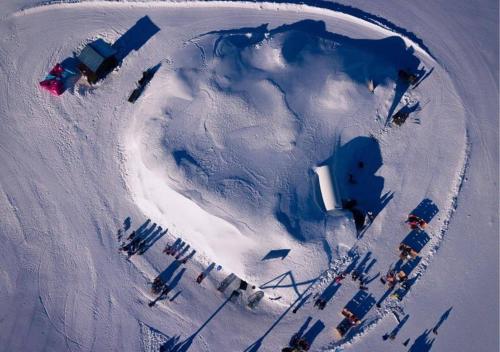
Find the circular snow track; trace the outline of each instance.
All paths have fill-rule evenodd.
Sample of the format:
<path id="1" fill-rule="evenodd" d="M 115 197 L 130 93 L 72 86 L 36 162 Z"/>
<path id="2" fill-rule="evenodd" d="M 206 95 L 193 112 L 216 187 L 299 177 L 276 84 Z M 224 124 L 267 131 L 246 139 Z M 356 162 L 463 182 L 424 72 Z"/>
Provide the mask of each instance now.
<path id="1" fill-rule="evenodd" d="M 447 73 L 427 52 L 407 38 L 350 15 L 301 5 L 233 2 L 145 3 L 90 2 L 36 7 L 19 12 L 2 22 L 0 29 L 10 31 L 0 47 L 0 74 L 10 86 L 0 92 L 8 110 L 2 135 L 14 156 L 0 155 L 10 173 L 0 195 L 5 200 L 8 226 L 18 234 L 17 241 L 27 248 L 17 261 L 39 264 L 22 268 L 22 275 L 38 284 L 22 292 L 33 304 L 22 309 L 38 333 L 29 345 L 52 350 L 154 350 L 167 340 L 180 351 L 275 351 L 287 345 L 293 333 L 310 322 L 315 329 L 307 335 L 315 351 L 354 342 L 392 310 L 404 308 L 404 301 L 391 301 L 367 310 L 361 324 L 337 341 L 331 332 L 343 319 L 337 314 L 359 291 L 358 284 L 347 278 L 340 284 L 331 282 L 341 271 L 361 265 L 371 279 L 398 260 L 397 246 L 408 232 L 403 219 L 423 201 L 430 200 L 438 210 L 426 229 L 430 240 L 412 274 L 415 282 L 423 275 L 444 236 L 456 203 L 467 157 L 464 108 Z M 97 37 L 112 43 L 131 41 L 119 68 L 92 88 L 79 81 L 58 98 L 50 96 L 36 86 L 50 68 Z M 343 200 L 356 199 L 358 212 L 377 215 L 371 226 L 358 237 L 351 216 L 324 213 L 314 167 L 333 162 Z M 146 218 L 170 231 L 142 255 L 127 258 L 119 253 L 115 232 L 130 215 L 135 230 Z M 178 236 L 197 251 L 194 259 L 179 267 L 175 292 L 151 309 L 146 303 L 154 298 L 149 285 L 158 274 L 168 272 L 175 262 L 160 251 Z M 235 273 L 250 285 L 234 303 L 226 302 L 234 287 L 222 294 L 216 287 L 228 273 Z M 134 105 L 126 101 L 143 71 L 155 67 L 154 76 Z M 14 298 L 14 276 L 0 269 L 0 280 L 7 283 L 0 292 Z M 194 282 L 197 276 L 211 261 L 223 266 L 199 285 Z M 266 298 L 253 310 L 246 306 L 253 288 L 263 290 Z M 366 295 L 378 300 L 386 292 L 376 279 Z M 419 81 L 411 86 L 397 72 L 402 69 L 419 74 Z M 24 349 L 22 338 L 0 339 L 10 350 Z M 387 122 L 402 109 L 410 114 L 401 127 Z M 156 28 L 148 37 L 145 30 L 133 32 L 136 24 L 152 23 Z M 312 306 L 318 296 L 328 301 L 324 311 Z M 23 330 L 22 323 L 14 320 L 5 331 Z M 30 51 L 14 44 L 30 42 Z M 39 331 L 51 331 L 46 340 Z"/>

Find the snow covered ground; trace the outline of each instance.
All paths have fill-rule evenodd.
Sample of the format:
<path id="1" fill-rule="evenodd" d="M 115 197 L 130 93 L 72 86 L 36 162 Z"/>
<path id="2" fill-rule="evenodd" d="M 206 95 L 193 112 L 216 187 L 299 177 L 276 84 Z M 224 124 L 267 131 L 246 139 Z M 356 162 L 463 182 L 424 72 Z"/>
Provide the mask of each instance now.
<path id="1" fill-rule="evenodd" d="M 409 351 L 498 350 L 498 15 L 498 3 L 483 1 L 484 7 L 438 3 L 431 9 L 389 1 L 383 5 L 355 0 L 358 9 L 322 1 L 304 5 L 236 2 L 92 2 L 38 6 L 34 0 L 1 4 L 0 37 L 1 110 L 0 231 L 3 241 L 0 271 L 0 344 L 6 350 L 139 350 L 212 351 L 276 351 L 286 346 L 297 331 L 303 331 L 313 350 L 400 351 L 407 337 Z M 52 97 L 37 86 L 51 67 L 96 38 L 121 43 L 126 54 L 120 67 L 93 88 L 79 81 L 60 97 Z M 401 302 L 390 297 L 374 307 L 386 290 L 378 280 L 397 260 L 397 246 L 410 231 L 403 222 L 409 212 L 428 199 L 439 209 L 426 230 L 430 238 L 410 276 L 413 286 Z M 334 159 L 343 197 L 356 199 L 360 210 L 378 215 L 367 231 L 357 239 L 350 216 L 324 213 L 313 168 Z M 339 341 L 333 333 L 343 307 L 361 291 L 349 277 L 337 285 L 332 280 L 340 271 L 360 266 L 373 281 L 368 284 L 367 312 L 361 324 Z M 118 231 L 128 217 L 132 223 L 125 236 L 149 219 L 169 232 L 156 231 L 157 239 L 142 255 L 125 256 L 119 249 Z M 234 303 L 227 300 L 236 282 L 223 293 L 216 291 L 221 280 L 233 271 L 251 286 Z M 161 251 L 179 236 L 197 253 L 184 265 Z M 160 67 L 142 97 L 133 105 L 126 101 L 143 70 L 155 66 Z M 167 299 L 149 308 L 151 283 L 158 274 L 175 286 Z M 402 126 L 387 127 L 386 119 L 406 104 L 417 108 Z M 397 77 L 400 68 L 421 72 L 426 77 L 412 90 Z M 258 288 L 266 297 L 252 310 L 245 306 L 249 295 Z M 212 261 L 219 265 L 200 286 L 194 280 Z M 394 341 L 382 339 L 405 315 L 409 315 Z M 323 311 L 314 307 L 316 295 L 329 301 Z M 360 19 L 371 12 L 383 26 Z M 376 84 L 373 94 L 367 89 L 370 79 Z M 438 323 L 439 335 L 429 332 Z M 141 42 L 135 48 L 126 38 Z"/>

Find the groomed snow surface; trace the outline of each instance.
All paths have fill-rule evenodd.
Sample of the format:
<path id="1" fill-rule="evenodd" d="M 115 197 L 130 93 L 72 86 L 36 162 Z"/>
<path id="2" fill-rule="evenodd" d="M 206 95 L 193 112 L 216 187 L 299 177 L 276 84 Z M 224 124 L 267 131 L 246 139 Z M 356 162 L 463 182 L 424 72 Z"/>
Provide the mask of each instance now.
<path id="1" fill-rule="evenodd" d="M 447 288 L 447 293 L 432 297 L 426 277 L 439 260 L 450 261 L 467 273 L 477 273 L 472 263 L 458 259 L 465 248 L 446 250 L 450 236 L 461 236 L 461 229 L 452 229 L 474 161 L 474 146 L 487 144 L 469 124 L 471 104 L 449 64 L 410 38 L 345 13 L 312 6 L 287 4 L 228 2 L 95 2 L 34 6 L 5 15 L 0 21 L 1 126 L 0 131 L 0 233 L 3 239 L 0 272 L 0 345 L 7 351 L 43 350 L 58 351 L 281 351 L 297 333 L 311 344 L 311 351 L 445 351 L 455 343 L 452 330 L 461 331 L 464 307 L 466 291 Z M 52 66 L 69 58 L 98 37 L 118 47 L 121 65 L 96 85 L 69 81 L 63 95 L 55 98 L 37 86 Z M 416 259 L 404 264 L 399 261 L 397 246 L 412 232 L 404 221 L 411 212 L 427 217 L 424 246 Z M 327 211 L 315 170 L 326 165 L 336 180 L 334 194 L 345 202 L 356 200 L 355 211 Z M 395 265 L 408 272 L 409 291 L 399 290 L 401 299 L 394 298 L 379 280 Z M 485 341 L 463 346 L 467 352 L 473 345 L 482 351 L 496 350 L 498 317 L 487 318 Z M 354 309 L 362 322 L 341 338 L 334 333 L 345 305 Z M 154 68 L 158 71 L 134 105 L 126 101 L 145 69 Z M 217 289 L 224 278 L 232 272 L 249 284 L 237 298 L 230 295 L 241 282 L 237 279 L 223 292 Z M 151 291 L 156 276 L 168 282 L 171 292 L 152 307 L 147 304 L 159 296 Z M 484 234 L 494 250 L 498 213 L 492 212 Z M 139 252 L 122 250 L 133 230 L 145 239 Z M 363 291 L 350 275 L 336 283 L 337 274 L 363 271 L 368 289 Z M 494 177 L 498 161 L 494 153 L 479 156 Z M 411 113 L 401 127 L 389 121 L 402 107 Z M 177 257 L 163 253 L 178 238 L 186 243 Z M 419 82 L 410 85 L 397 73 L 402 69 L 419 74 Z M 255 308 L 248 307 L 249 297 L 260 289 L 265 295 Z M 359 215 L 373 214 L 374 220 L 359 231 Z M 498 312 L 498 298 L 489 291 L 491 310 Z M 489 207 L 499 209 L 495 195 L 484 198 Z M 204 269 L 208 276 L 198 285 L 195 280 Z M 325 309 L 318 309 L 317 298 L 326 301 Z M 395 330 L 395 339 L 381 339 Z M 494 258 L 481 259 L 495 267 Z"/>

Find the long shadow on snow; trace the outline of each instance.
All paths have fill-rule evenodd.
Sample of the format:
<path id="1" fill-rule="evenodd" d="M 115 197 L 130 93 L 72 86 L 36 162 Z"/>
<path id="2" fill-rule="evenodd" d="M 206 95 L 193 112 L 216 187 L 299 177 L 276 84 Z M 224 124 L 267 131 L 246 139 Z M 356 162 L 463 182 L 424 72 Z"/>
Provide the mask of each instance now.
<path id="1" fill-rule="evenodd" d="M 318 277 L 308 280 L 301 282 L 296 282 L 295 278 L 291 270 L 284 273 L 260 285 L 259 288 L 263 290 L 271 288 L 271 289 L 280 288 L 287 288 L 291 287 L 300 298 L 302 295 L 298 289 L 301 286 L 310 284 L 318 279 Z M 287 278 L 289 278 L 289 283 L 281 283 Z"/>
<path id="2" fill-rule="evenodd" d="M 412 346 L 410 348 L 408 352 L 426 352 L 430 351 L 435 340 L 434 338 L 430 339 L 429 336 L 431 332 L 430 330 L 425 330 L 414 342 Z"/>
<path id="3" fill-rule="evenodd" d="M 262 346 L 262 344 L 265 339 L 271 332 L 281 321 L 288 313 L 297 303 L 301 302 L 304 297 L 308 294 L 308 292 L 316 282 L 321 275 L 317 278 L 312 280 L 308 287 L 301 293 L 299 294 L 297 298 L 277 319 L 267 330 L 264 334 L 243 351 L 246 352 L 257 352 Z"/>
<path id="4" fill-rule="evenodd" d="M 138 253 L 139 254 L 143 254 L 162 237 L 167 233 L 168 229 L 163 230 L 161 226 L 157 226 L 154 222 L 149 228 L 150 220 L 149 219 L 144 223 L 135 231 L 135 235 L 123 248 L 131 255 Z"/>
<path id="5" fill-rule="evenodd" d="M 178 260 L 174 260 L 163 272 L 158 275 L 162 282 L 166 283 L 172 278 L 174 274 L 180 266 L 181 266 L 182 262 Z"/>
<path id="6" fill-rule="evenodd" d="M 161 29 L 155 25 L 148 16 L 145 16 L 140 19 L 129 29 L 119 38 L 116 41 L 112 46 L 117 52 L 117 58 L 120 62 L 133 50 L 137 51 L 153 36 Z"/>
<path id="7" fill-rule="evenodd" d="M 449 318 L 449 314 L 450 314 L 453 308 L 454 307 L 450 307 L 448 310 L 443 313 L 439 320 L 433 328 L 433 330 L 432 328 L 433 333 L 437 335 L 438 330 L 441 325 Z"/>
<path id="8" fill-rule="evenodd" d="M 312 319 L 312 318 L 310 315 L 305 321 L 297 332 L 292 336 L 290 340 L 289 345 L 293 345 L 293 342 L 296 340 L 301 339 L 304 334 Z"/>
<path id="9" fill-rule="evenodd" d="M 293 346 L 296 345 L 298 340 L 302 339 L 308 342 L 309 346 L 311 346 L 316 338 L 325 328 L 325 324 L 321 320 L 317 320 L 313 326 L 306 332 L 305 332 L 308 326 L 312 319 L 313 318 L 309 316 L 306 320 L 302 325 L 298 332 L 293 335 L 290 339 L 289 346 Z"/>
<path id="10" fill-rule="evenodd" d="M 439 211 L 439 209 L 436 204 L 435 205 L 431 199 L 425 198 L 419 204 L 416 208 L 412 210 L 410 214 L 416 215 L 417 216 L 426 222 L 427 224 L 436 216 Z"/>
<path id="11" fill-rule="evenodd" d="M 282 260 L 284 260 L 287 256 L 290 251 L 290 249 L 275 249 L 277 250 L 272 250 L 267 253 L 261 260 L 262 261 L 275 259 L 279 258 Z"/>
<path id="12" fill-rule="evenodd" d="M 178 343 L 173 343 L 168 341 L 161 347 L 160 351 L 171 352 L 184 352 L 188 351 L 197 335 L 205 328 L 208 324 L 224 307 L 230 300 L 231 296 L 225 300 L 209 318 L 197 329 L 194 333 L 184 340 Z"/>
<path id="13" fill-rule="evenodd" d="M 314 341 L 320 333 L 324 330 L 325 326 L 325 325 L 321 320 L 317 320 L 313 326 L 304 334 L 302 338 L 308 342 L 310 346 L 312 345 Z"/>
<path id="14" fill-rule="evenodd" d="M 409 319 L 409 314 L 407 314 L 396 326 L 390 333 L 386 333 L 383 337 L 384 340 L 388 339 L 386 338 L 394 339 Z"/>
<path id="15" fill-rule="evenodd" d="M 334 280 L 329 284 L 321 294 L 316 301 L 315 305 L 320 305 L 320 302 L 323 301 L 323 308 L 320 307 L 320 309 L 324 309 L 324 308 L 335 295 L 339 289 L 342 285 L 342 281 L 338 282 Z M 353 260 L 343 272 L 343 274 L 347 275 L 353 272 L 358 262 L 359 258 L 357 255 Z M 372 253 L 370 251 L 365 257 L 366 261 Z M 361 264 L 364 265 L 362 261 L 358 266 L 359 268 Z"/>
<path id="16" fill-rule="evenodd" d="M 352 210 L 357 230 L 361 232 L 368 212 L 372 213 L 373 218 L 377 216 L 387 205 L 393 197 L 393 193 L 387 192 L 382 194 L 384 187 L 384 178 L 376 175 L 383 163 L 380 147 L 378 141 L 371 137 L 361 136 L 355 138 L 338 148 L 335 155 L 336 163 L 335 161 L 336 169 L 332 169 L 335 175 L 338 184 L 341 197 L 344 202 L 346 207 Z M 323 163 L 324 164 L 333 164 L 333 157 Z"/>

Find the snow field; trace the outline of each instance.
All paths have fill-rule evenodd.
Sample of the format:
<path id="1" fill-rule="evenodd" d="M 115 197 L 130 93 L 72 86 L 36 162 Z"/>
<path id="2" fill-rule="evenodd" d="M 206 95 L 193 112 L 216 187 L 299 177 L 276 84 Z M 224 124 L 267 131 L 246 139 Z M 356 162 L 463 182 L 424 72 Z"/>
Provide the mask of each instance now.
<path id="1" fill-rule="evenodd" d="M 343 146 L 360 137 L 375 136 L 382 162 L 368 177 L 369 191 L 395 194 L 357 245 L 360 258 L 370 251 L 377 261 L 369 273 L 384 272 L 397 256 L 395 248 L 407 232 L 402 220 L 423 198 L 431 198 L 441 210 L 428 228 L 437 247 L 458 190 L 466 157 L 466 139 L 463 107 L 445 70 L 427 57 L 415 55 L 432 74 L 416 89 L 405 93 L 403 100 L 421 102 L 420 126 L 409 121 L 400 128 L 387 129 L 382 126 L 393 102 L 398 63 L 364 50 L 356 41 L 380 42 L 385 35 L 341 18 L 325 20 L 324 13 L 296 13 L 281 5 L 279 18 L 264 5 L 262 10 L 234 8 L 185 9 L 163 4 L 98 4 L 57 5 L 29 10 L 9 19 L 15 36 L 2 40 L 12 48 L 1 71 L 13 83 L 4 100 L 9 102 L 8 128 L 20 143 L 15 155 L 22 156 L 24 166 L 16 173 L 20 183 L 2 185 L 4 195 L 22 220 L 5 220 L 13 228 L 33 228 L 46 235 L 24 241 L 39 259 L 38 267 L 28 271 L 30 277 L 38 276 L 38 293 L 27 287 L 25 295 L 41 302 L 43 312 L 30 311 L 35 329 L 42 332 L 47 321 L 37 318 L 45 315 L 56 331 L 48 338 L 38 336 L 33 343 L 57 347 L 63 342 L 67 349 L 89 350 L 97 346 L 129 349 L 139 344 L 139 320 L 170 335 L 186 337 L 202 325 L 224 300 L 214 289 L 225 273 L 234 272 L 258 286 L 289 270 L 298 284 L 319 276 L 342 253 L 324 251 L 325 240 L 332 249 L 343 244 L 334 236 L 343 230 L 339 220 L 325 218 L 315 197 L 311 168 L 329 158 L 339 137 Z M 91 38 L 102 37 L 112 42 L 146 12 L 162 30 L 137 52 L 132 52 L 117 71 L 94 89 L 79 85 L 57 100 L 38 91 L 37 82 L 47 69 Z M 191 262 L 181 283 L 182 293 L 178 302 L 162 304 L 151 311 L 145 304 L 150 298 L 148 282 L 167 265 L 161 251 L 168 238 L 161 239 L 143 258 L 132 257 L 131 265 L 116 253 L 115 226 L 131 213 L 134 228 L 140 224 L 140 213 L 172 231 L 168 241 L 179 235 L 199 251 L 201 263 Z M 268 297 L 283 296 L 281 301 L 266 301 L 253 313 L 240 304 L 227 306 L 193 341 L 192 350 L 227 350 L 247 348 L 298 296 L 291 287 L 266 288 Z M 264 341 L 261 351 L 282 347 L 308 314 L 328 325 L 313 343 L 317 349 L 333 344 L 332 330 L 341 318 L 333 318 L 357 291 L 355 285 L 346 281 L 324 311 L 316 311 L 309 302 L 295 315 L 288 314 Z M 126 103 L 126 96 L 143 69 L 162 62 L 162 67 L 136 106 Z M 327 32 L 358 37 L 354 40 L 325 38 L 318 38 L 318 28 L 283 28 L 283 32 L 269 33 L 284 24 L 293 24 L 305 18 L 325 21 Z M 52 34 L 50 41 L 30 44 L 43 60 L 36 60 L 13 42 L 26 42 L 36 34 L 28 23 L 36 23 Z M 225 269 L 202 287 L 192 284 L 196 276 L 211 260 L 222 264 Z M 343 177 L 366 151 L 344 148 Z M 291 248 L 290 256 L 282 261 L 260 261 L 270 249 Z M 333 265 L 311 291 L 321 293 L 339 269 Z M 385 78 L 372 95 L 365 86 L 371 72 Z M 239 322 L 231 338 L 221 339 L 226 321 Z M 383 316 L 388 310 L 372 311 L 362 329 Z M 278 220 L 277 211 L 300 226 L 300 232 Z M 285 59 L 287 42 L 305 44 Z M 383 293 L 375 281 L 369 291 L 378 298 Z M 21 346 L 20 339 L 5 340 L 10 349 Z M 259 25 L 269 22 L 268 29 L 260 39 Z M 21 322 L 13 322 L 10 329 L 21 329 Z M 58 23 L 48 20 L 57 11 Z M 363 206 L 372 207 L 374 200 L 369 198 Z M 299 284 L 300 293 L 310 284 Z M 34 204 L 22 211 L 21 204 Z M 425 260 L 432 254 L 425 248 Z"/>

